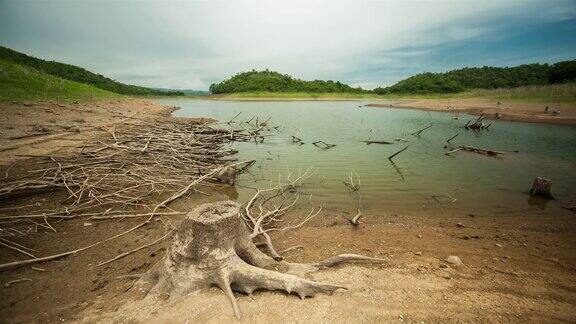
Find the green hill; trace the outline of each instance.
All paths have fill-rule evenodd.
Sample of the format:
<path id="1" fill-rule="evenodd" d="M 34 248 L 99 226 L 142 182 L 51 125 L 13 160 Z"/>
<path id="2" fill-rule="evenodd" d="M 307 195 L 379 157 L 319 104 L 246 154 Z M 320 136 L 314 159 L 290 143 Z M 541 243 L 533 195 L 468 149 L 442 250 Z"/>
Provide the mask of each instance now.
<path id="1" fill-rule="evenodd" d="M 291 77 L 291 76 L 268 70 L 261 71 L 251 70 L 253 71 L 239 73 L 219 83 L 210 85 L 210 92 L 214 94 L 239 93 L 244 92 L 290 92 L 294 93 L 298 92 L 313 93 L 361 93 L 365 91 L 360 88 L 355 88 L 337 81 L 325 81 L 321 80 L 305 81 Z"/>
<path id="2" fill-rule="evenodd" d="M 512 67 L 487 67 L 458 69 L 443 73 L 424 73 L 413 76 L 399 82 L 389 87 L 373 89 L 376 94 L 419 94 L 442 93 L 456 93 L 476 89 L 494 89 L 553 84 L 572 81 L 576 80 L 576 61 L 564 61 L 552 65 L 546 64 L 529 64 Z"/>
<path id="3" fill-rule="evenodd" d="M 13 62 L 2 59 L 0 59 L 0 101 L 18 101 L 16 102 L 39 100 L 62 100 L 66 101 L 85 100 L 91 100 L 120 97 L 121 95 L 88 85 L 55 77 L 39 71 L 33 68 L 19 65 Z"/>
<path id="4" fill-rule="evenodd" d="M 0 59 L 13 62 L 26 67 L 31 67 L 41 72 L 64 79 L 94 86 L 101 89 L 106 90 L 120 94 L 131 95 L 150 95 L 159 96 L 182 95 L 184 93 L 177 91 L 161 91 L 149 88 L 139 86 L 124 84 L 103 76 L 73 65 L 39 59 L 10 49 L 5 47 L 0 46 Z"/>

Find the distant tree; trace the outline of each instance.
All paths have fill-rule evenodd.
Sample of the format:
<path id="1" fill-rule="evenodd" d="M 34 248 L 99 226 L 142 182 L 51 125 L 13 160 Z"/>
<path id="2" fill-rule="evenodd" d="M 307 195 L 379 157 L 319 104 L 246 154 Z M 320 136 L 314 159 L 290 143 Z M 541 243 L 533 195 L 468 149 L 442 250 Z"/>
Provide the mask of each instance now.
<path id="1" fill-rule="evenodd" d="M 267 69 L 262 71 L 250 70 L 252 71 L 238 73 L 228 79 L 216 84 L 210 85 L 210 92 L 216 94 L 240 92 L 255 92 L 259 91 L 274 92 L 303 92 L 326 93 L 344 92 L 357 93 L 366 92 L 360 88 L 353 88 L 345 84 L 339 82 L 318 80 L 306 81 L 294 78 L 286 74 L 282 74 Z"/>
<path id="2" fill-rule="evenodd" d="M 376 94 L 405 93 L 425 94 L 428 93 L 454 93 L 474 89 L 484 89 L 507 88 L 531 85 L 545 85 L 545 84 L 575 80 L 576 76 L 576 61 L 566 61 L 557 63 L 552 66 L 545 64 L 527 64 L 514 67 L 490 67 L 486 66 L 477 68 L 464 68 L 442 73 L 423 73 L 412 76 L 393 85 L 388 87 L 380 87 L 371 91 Z"/>
<path id="3" fill-rule="evenodd" d="M 576 81 L 576 60 L 571 61 L 565 61 L 554 64 L 551 69 L 549 79 L 550 83 L 560 83 L 570 81 Z"/>

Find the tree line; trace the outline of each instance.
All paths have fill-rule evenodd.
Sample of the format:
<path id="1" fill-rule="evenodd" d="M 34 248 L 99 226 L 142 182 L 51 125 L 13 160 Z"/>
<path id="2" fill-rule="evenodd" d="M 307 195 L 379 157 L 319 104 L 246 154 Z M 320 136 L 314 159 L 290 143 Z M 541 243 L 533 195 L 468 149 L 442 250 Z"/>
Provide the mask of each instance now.
<path id="1" fill-rule="evenodd" d="M 533 85 L 544 85 L 567 82 L 572 82 L 576 80 L 576 60 L 555 63 L 551 65 L 547 64 L 527 64 L 514 67 L 492 67 L 464 68 L 442 73 L 421 73 L 408 78 L 388 87 L 380 87 L 373 90 L 373 92 L 380 95 L 397 93 L 402 94 L 450 93 L 455 93 L 475 89 L 485 89 L 508 88 Z"/>
<path id="2" fill-rule="evenodd" d="M 241 72 L 219 83 L 210 85 L 210 93 L 217 94 L 244 92 L 300 92 L 323 93 L 360 93 L 366 91 L 358 87 L 354 88 L 338 81 L 329 80 L 327 81 L 322 80 L 306 81 L 294 78 L 288 75 L 269 70 L 259 71 L 254 70 L 246 72 Z"/>
<path id="3" fill-rule="evenodd" d="M 31 67 L 41 72 L 64 79 L 94 86 L 98 88 L 125 95 L 152 95 L 161 96 L 184 95 L 184 93 L 177 91 L 165 91 L 121 83 L 99 74 L 93 73 L 80 67 L 68 64 L 52 61 L 48 61 L 36 58 L 13 50 L 5 47 L 0 46 L 0 58 L 13 62 L 20 65 Z"/>

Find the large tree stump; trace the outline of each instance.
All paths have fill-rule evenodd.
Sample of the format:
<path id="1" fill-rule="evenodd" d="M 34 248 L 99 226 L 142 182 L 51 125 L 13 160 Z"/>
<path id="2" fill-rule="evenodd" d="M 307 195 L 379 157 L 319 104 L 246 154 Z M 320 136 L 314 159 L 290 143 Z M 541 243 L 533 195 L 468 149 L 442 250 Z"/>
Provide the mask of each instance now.
<path id="1" fill-rule="evenodd" d="M 297 264 L 277 261 L 262 252 L 253 244 L 248 231 L 240 215 L 240 204 L 230 201 L 224 201 L 200 206 L 189 213 L 180 226 L 171 246 L 167 251 L 165 258 L 141 278 L 137 286 L 144 286 L 152 282 L 153 286 L 149 291 L 150 294 L 168 294 L 170 298 L 182 296 L 201 289 L 216 286 L 225 292 L 233 308 L 237 318 L 241 317 L 240 310 L 236 302 L 233 291 L 250 294 L 259 289 L 270 290 L 282 290 L 290 293 L 294 292 L 303 298 L 321 293 L 331 294 L 335 290 L 346 287 L 325 283 L 316 282 L 300 277 L 308 273 L 317 270 L 322 267 L 334 265 L 343 261 L 356 260 L 366 260 L 385 261 L 379 259 L 350 254 L 333 257 L 320 262 L 309 264 Z"/>
<path id="2" fill-rule="evenodd" d="M 552 181 L 541 177 L 536 177 L 533 182 L 532 187 L 530 190 L 530 195 L 537 196 L 542 196 L 548 198 L 553 198 L 551 191 Z"/>

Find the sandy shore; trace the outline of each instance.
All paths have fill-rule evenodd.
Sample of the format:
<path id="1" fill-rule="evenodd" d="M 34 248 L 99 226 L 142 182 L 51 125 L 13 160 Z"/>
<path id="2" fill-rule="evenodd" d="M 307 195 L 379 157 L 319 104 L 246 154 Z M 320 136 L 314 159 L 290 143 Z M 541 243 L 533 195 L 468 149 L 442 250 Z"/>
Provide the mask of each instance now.
<path id="1" fill-rule="evenodd" d="M 461 112 L 477 115 L 483 115 L 489 118 L 495 119 L 543 123 L 563 125 L 576 125 L 576 106 L 572 103 L 561 103 L 553 102 L 547 103 L 523 101 L 504 101 L 500 102 L 494 99 L 476 98 L 464 98 L 462 99 L 406 99 L 394 101 L 394 103 L 372 103 L 366 106 L 371 107 L 399 108 L 414 109 L 419 109 L 435 111 L 450 112 L 457 114 Z M 548 112 L 544 112 L 547 105 L 549 107 Z M 558 114 L 554 113 L 556 110 Z"/>
<path id="2" fill-rule="evenodd" d="M 385 264 L 350 264 L 324 270 L 314 275 L 314 279 L 343 285 L 349 288 L 331 296 L 321 295 L 301 301 L 297 296 L 276 292 L 257 292 L 253 296 L 237 295 L 244 322 L 485 322 L 576 322 L 576 220 L 571 213 L 544 218 L 536 214 L 519 217 L 476 217 L 472 215 L 412 217 L 382 213 L 365 215 L 361 226 L 353 229 L 343 217 L 326 212 L 302 228 L 282 233 L 271 233 L 278 251 L 297 244 L 305 247 L 283 255 L 290 262 L 309 262 L 342 253 L 357 253 L 388 259 Z M 214 287 L 172 302 L 157 300 L 152 302 L 133 299 L 128 292 L 134 283 L 130 280 L 117 280 L 117 276 L 144 272 L 162 258 L 170 240 L 163 241 L 102 267 L 93 266 L 98 262 L 138 247 L 165 233 L 162 222 L 154 222 L 143 230 L 64 259 L 37 265 L 42 271 L 26 267 L 0 273 L 0 322 L 57 322 L 66 321 L 97 322 L 234 322 L 235 317 L 223 293 Z M 102 129 L 121 123 L 138 123 L 149 118 L 163 118 L 174 109 L 139 100 L 62 105 L 54 102 L 28 105 L 2 104 L 0 159 L 6 172 L 13 161 L 32 155 L 81 147 L 83 141 L 103 133 Z M 90 226 L 83 226 L 84 219 L 76 219 L 53 223 L 55 231 L 43 230 L 33 235 L 10 237 L 13 241 L 36 249 L 39 256 L 57 253 L 108 237 L 111 233 L 122 232 L 141 221 L 132 219 L 96 222 Z M 234 186 L 214 186 L 175 202 L 172 207 L 177 210 L 188 210 L 201 203 L 236 198 Z M 17 252 L 1 248 L 0 263 L 22 257 Z M 52 195 L 36 195 L 30 203 L 50 203 Z M 444 262 L 448 255 L 459 256 L 464 264 L 458 266 Z M 300 216 L 302 212 L 294 211 L 287 218 Z"/>

